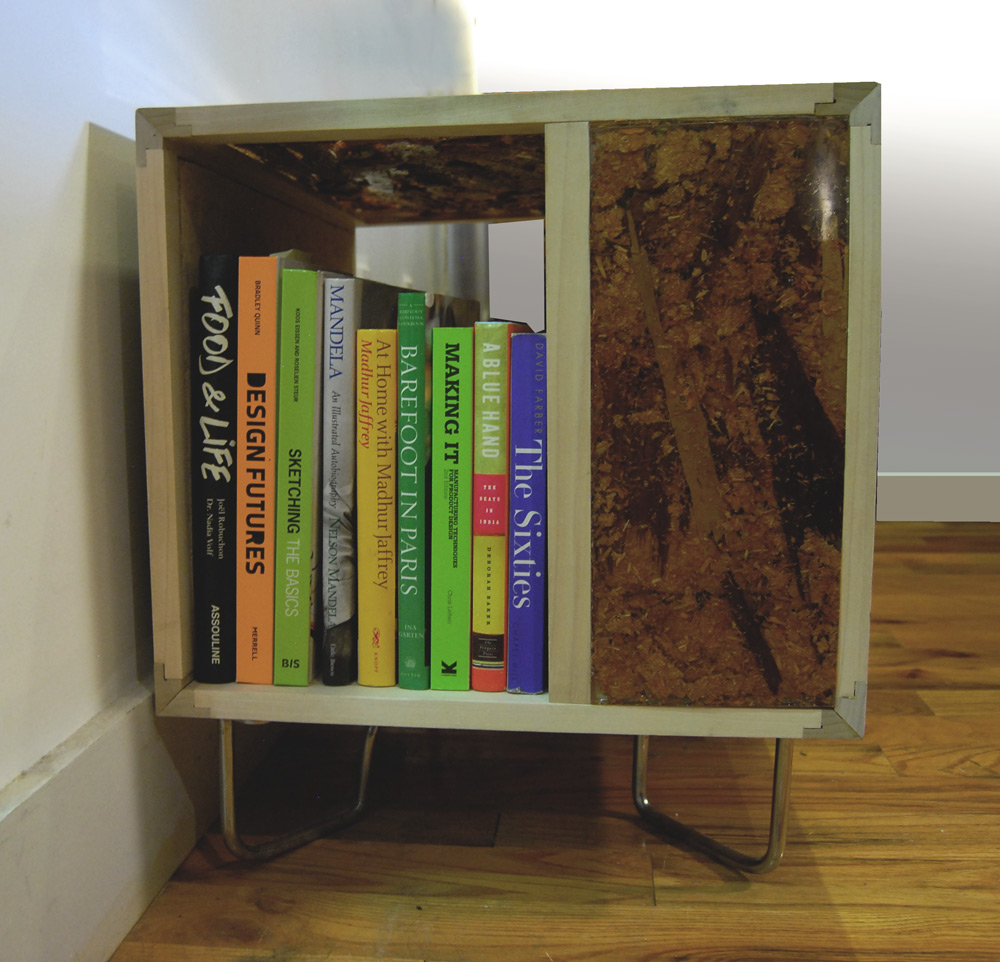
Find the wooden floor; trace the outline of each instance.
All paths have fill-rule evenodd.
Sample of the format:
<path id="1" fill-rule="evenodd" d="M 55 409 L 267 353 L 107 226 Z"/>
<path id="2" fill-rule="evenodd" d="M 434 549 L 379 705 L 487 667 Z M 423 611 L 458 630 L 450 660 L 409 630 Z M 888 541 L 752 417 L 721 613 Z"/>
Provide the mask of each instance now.
<path id="1" fill-rule="evenodd" d="M 661 960 L 692 962 L 815 960 L 996 960 L 1000 952 L 1000 525 L 882 524 L 877 531 L 868 733 L 862 742 L 796 742 L 787 854 L 773 875 L 749 878 L 664 843 L 639 823 L 630 798 L 631 739 L 616 737 L 381 731 L 372 776 L 370 814 L 353 828 L 265 864 L 236 864 L 214 832 L 200 843 L 112 958 L 114 962 L 337 962 L 348 959 L 539 962 Z M 772 744 L 742 740 L 653 739 L 648 793 L 666 812 L 740 847 L 754 850 L 766 827 Z M 243 826 L 248 835 L 273 831 L 344 794 L 330 773 L 353 768 L 359 734 L 296 727 L 284 740 L 241 799 Z M 299 792 L 294 806 L 277 801 L 291 787 Z"/>

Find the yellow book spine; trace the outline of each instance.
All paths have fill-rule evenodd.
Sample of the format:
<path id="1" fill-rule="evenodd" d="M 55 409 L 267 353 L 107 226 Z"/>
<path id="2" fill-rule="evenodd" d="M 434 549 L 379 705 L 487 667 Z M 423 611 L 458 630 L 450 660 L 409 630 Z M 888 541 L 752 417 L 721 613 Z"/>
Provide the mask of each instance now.
<path id="1" fill-rule="evenodd" d="M 397 332 L 393 330 L 362 330 L 357 335 L 357 516 L 358 548 L 358 680 L 361 685 L 386 687 L 396 685 L 396 477 L 397 387 Z"/>
<path id="2" fill-rule="evenodd" d="M 504 587 L 507 539 L 505 535 L 478 535 L 473 541 L 473 596 L 481 602 L 473 608 L 472 631 L 476 634 L 503 636 L 505 628 L 505 602 Z M 500 648 L 491 652 L 492 660 L 503 660 L 502 643 Z"/>

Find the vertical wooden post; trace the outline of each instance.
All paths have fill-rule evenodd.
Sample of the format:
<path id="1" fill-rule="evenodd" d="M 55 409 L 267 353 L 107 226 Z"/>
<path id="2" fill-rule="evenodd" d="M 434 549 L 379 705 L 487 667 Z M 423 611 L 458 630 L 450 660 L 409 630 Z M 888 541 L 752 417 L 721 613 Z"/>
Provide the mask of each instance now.
<path id="1" fill-rule="evenodd" d="M 849 266 L 847 407 L 845 441 L 845 483 L 840 628 L 836 710 L 858 736 L 864 733 L 872 571 L 874 544 L 881 297 L 880 274 L 880 152 L 878 88 L 861 101 L 851 114 L 850 216 L 848 250 Z"/>
<path id="2" fill-rule="evenodd" d="M 590 703 L 591 573 L 590 504 L 590 160 L 589 123 L 551 123 L 545 127 L 546 190 L 545 229 L 547 330 L 549 342 L 549 579 L 549 678 L 550 702 Z"/>

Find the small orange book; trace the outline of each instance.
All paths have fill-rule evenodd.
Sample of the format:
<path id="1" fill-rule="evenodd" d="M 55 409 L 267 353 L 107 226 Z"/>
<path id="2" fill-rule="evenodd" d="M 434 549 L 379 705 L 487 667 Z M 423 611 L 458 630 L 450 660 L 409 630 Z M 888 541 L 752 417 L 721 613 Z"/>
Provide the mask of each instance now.
<path id="1" fill-rule="evenodd" d="M 238 522 L 236 643 L 237 681 L 270 685 L 273 679 L 274 571 L 274 463 L 277 401 L 276 362 L 279 260 L 273 256 L 239 258 L 239 302 L 241 306 L 238 330 L 237 366 L 238 372 L 237 496 Z"/>

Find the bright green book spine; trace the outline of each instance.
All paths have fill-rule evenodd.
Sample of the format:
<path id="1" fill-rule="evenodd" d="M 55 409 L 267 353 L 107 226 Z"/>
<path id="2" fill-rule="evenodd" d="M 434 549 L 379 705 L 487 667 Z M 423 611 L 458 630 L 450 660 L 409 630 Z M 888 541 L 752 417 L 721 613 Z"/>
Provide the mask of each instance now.
<path id="1" fill-rule="evenodd" d="M 466 690 L 470 687 L 470 656 L 472 545 L 472 481 L 474 333 L 471 328 L 435 328 L 432 333 L 431 481 L 430 501 L 431 505 L 431 689 Z"/>
<path id="2" fill-rule="evenodd" d="M 274 632 L 274 683 L 281 685 L 308 685 L 313 668 L 311 630 L 314 509 L 314 437 L 318 284 L 316 271 L 287 269 L 282 272 L 278 337 L 278 405 L 277 414 L 275 592 Z"/>
<path id="3" fill-rule="evenodd" d="M 424 293 L 409 292 L 399 294 L 397 319 L 399 360 L 398 383 L 397 509 L 397 554 L 398 684 L 402 689 L 428 689 L 430 684 L 427 574 L 427 472 L 429 456 L 428 409 L 426 390 L 426 301 Z"/>

